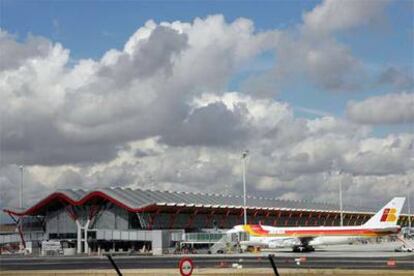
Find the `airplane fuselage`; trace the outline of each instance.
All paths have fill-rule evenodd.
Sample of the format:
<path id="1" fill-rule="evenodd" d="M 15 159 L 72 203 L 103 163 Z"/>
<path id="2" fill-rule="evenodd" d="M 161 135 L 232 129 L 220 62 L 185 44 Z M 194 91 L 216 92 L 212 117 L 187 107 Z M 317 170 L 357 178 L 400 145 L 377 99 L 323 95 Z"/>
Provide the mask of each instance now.
<path id="1" fill-rule="evenodd" d="M 378 228 L 359 226 L 329 227 L 276 227 L 260 225 L 243 225 L 242 228 L 245 232 L 249 234 L 249 241 L 240 242 L 243 245 L 257 246 L 274 248 L 283 247 L 291 247 L 305 243 L 310 246 L 341 244 L 346 244 L 357 240 L 361 240 L 384 236 L 393 234 L 397 234 L 400 230 L 399 226 L 394 227 Z"/>

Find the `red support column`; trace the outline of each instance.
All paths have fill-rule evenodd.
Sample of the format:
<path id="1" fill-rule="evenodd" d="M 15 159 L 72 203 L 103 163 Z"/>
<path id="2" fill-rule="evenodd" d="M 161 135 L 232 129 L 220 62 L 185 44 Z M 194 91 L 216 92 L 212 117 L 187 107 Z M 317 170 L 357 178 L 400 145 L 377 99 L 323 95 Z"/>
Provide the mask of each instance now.
<path id="1" fill-rule="evenodd" d="M 320 211 L 317 218 L 317 219 L 314 220 L 314 226 L 317 226 L 318 225 L 318 221 L 319 223 L 321 218 L 322 213 Z"/>
<path id="2" fill-rule="evenodd" d="M 270 217 L 270 213 L 268 210 L 265 215 L 265 224 L 269 224 L 267 222 L 269 215 Z"/>
<path id="3" fill-rule="evenodd" d="M 330 216 L 330 213 L 327 213 L 327 214 L 324 221 L 323 226 L 326 226 L 326 224 Z"/>
<path id="4" fill-rule="evenodd" d="M 305 226 L 309 226 L 308 225 L 310 218 L 311 220 L 312 214 L 310 211 L 309 214 L 305 221 Z"/>
<path id="5" fill-rule="evenodd" d="M 239 216 L 242 220 L 243 222 L 242 223 L 244 224 L 243 218 L 244 214 L 244 210 L 242 209 L 239 215 Z M 247 213 L 247 210 L 246 211 Z"/>
<path id="6" fill-rule="evenodd" d="M 21 217 L 17 218 L 17 219 L 9 212 L 6 213 L 12 218 L 12 219 L 16 224 L 16 228 L 18 231 L 24 249 L 26 249 L 26 243 L 24 237 L 23 231 L 21 223 Z"/>
<path id="7" fill-rule="evenodd" d="M 256 217 L 258 212 L 260 211 L 258 210 L 256 210 L 253 215 L 253 217 Z"/>
<path id="8" fill-rule="evenodd" d="M 358 221 L 360 217 L 360 215 L 358 214 L 355 220 L 354 225 L 355 226 L 356 226 Z"/>
<path id="9" fill-rule="evenodd" d="M 279 214 L 280 216 L 280 211 L 277 212 L 275 211 L 273 220 L 272 225 L 272 226 L 276 226 L 278 218 Z"/>
<path id="10" fill-rule="evenodd" d="M 151 230 L 152 230 L 154 222 L 154 219 L 152 214 L 150 213 L 149 212 L 148 221 L 148 229 Z"/>
<path id="11" fill-rule="evenodd" d="M 151 230 L 152 229 L 154 224 L 155 224 L 155 220 L 156 218 L 159 214 L 161 210 L 161 209 L 158 208 L 154 213 L 149 213 L 149 223 L 148 228 Z"/>
<path id="12" fill-rule="evenodd" d="M 26 249 L 26 243 L 24 237 L 24 235 L 21 223 L 21 219 L 19 217 L 19 220 L 18 220 L 20 223 L 19 223 L 17 228 L 22 242 L 23 248 Z"/>
<path id="13" fill-rule="evenodd" d="M 350 226 L 352 222 L 353 216 L 355 215 L 351 214 L 348 221 L 347 225 Z"/>
<path id="14" fill-rule="evenodd" d="M 229 209 L 224 215 L 223 213 L 219 223 L 219 227 L 221 228 L 225 228 L 225 225 L 226 217 L 227 219 L 230 213 Z"/>
<path id="15" fill-rule="evenodd" d="M 229 209 L 226 213 L 226 221 L 229 222 L 228 217 L 230 216 L 231 212 Z M 233 226 L 228 224 L 227 224 L 227 226 Z"/>
<path id="16" fill-rule="evenodd" d="M 336 214 L 333 219 L 332 221 L 332 225 L 330 226 L 334 226 L 335 222 L 335 221 L 339 216 L 339 214 Z"/>
<path id="17" fill-rule="evenodd" d="M 195 217 L 198 213 L 198 210 L 196 209 L 191 216 L 190 216 L 186 226 L 186 228 L 191 228 L 192 226 L 193 221 Z"/>
<path id="18" fill-rule="evenodd" d="M 64 208 L 67 213 L 71 219 L 75 221 L 77 218 L 78 220 L 78 216 L 72 205 L 66 205 Z"/>
<path id="19" fill-rule="evenodd" d="M 285 224 L 283 225 L 287 226 L 288 224 L 289 219 L 292 217 L 292 211 L 289 211 L 289 215 L 288 218 L 285 219 Z"/>
<path id="20" fill-rule="evenodd" d="M 296 227 L 297 226 L 299 225 L 299 221 L 303 214 L 303 212 L 300 212 L 295 223 Z"/>
<path id="21" fill-rule="evenodd" d="M 175 213 L 171 214 L 169 220 L 169 224 L 168 228 L 171 229 L 172 229 L 175 223 L 177 215 L 180 213 L 180 209 L 177 209 Z"/>
<path id="22" fill-rule="evenodd" d="M 88 216 L 90 220 L 96 216 L 99 212 L 101 209 L 101 205 L 92 205 L 90 209 L 89 208 L 89 212 Z"/>
<path id="23" fill-rule="evenodd" d="M 205 226 L 203 227 L 208 228 L 209 228 L 211 223 L 211 221 L 215 213 L 215 210 L 214 210 L 210 212 L 211 213 L 206 216 Z"/>
<path id="24" fill-rule="evenodd" d="M 254 220 L 253 224 L 255 224 L 256 218 L 259 211 L 260 210 L 256 210 L 253 215 Z"/>
<path id="25" fill-rule="evenodd" d="M 273 222 L 273 226 L 276 226 L 281 217 L 282 210 L 281 212 L 279 209 L 277 219 L 275 218 Z"/>

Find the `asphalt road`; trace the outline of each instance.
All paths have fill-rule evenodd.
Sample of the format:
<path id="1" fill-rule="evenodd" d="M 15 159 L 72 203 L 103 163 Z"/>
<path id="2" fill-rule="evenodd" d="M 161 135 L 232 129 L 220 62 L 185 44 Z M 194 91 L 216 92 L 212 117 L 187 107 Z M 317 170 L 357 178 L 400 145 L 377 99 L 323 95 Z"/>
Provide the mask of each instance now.
<path id="1" fill-rule="evenodd" d="M 351 269 L 385 269 L 414 270 L 414 253 L 408 253 L 394 252 L 394 249 L 400 244 L 396 243 L 384 243 L 382 244 L 354 245 L 348 245 L 330 246 L 318 248 L 317 251 L 308 253 L 294 253 L 287 249 L 280 249 L 269 252 L 266 251 L 256 254 L 218 255 L 189 255 L 193 260 L 195 266 L 201 268 L 232 267 L 233 264 L 239 264 L 246 268 L 271 268 L 270 262 L 267 256 L 274 253 L 274 260 L 277 268 L 319 268 L 330 269 L 334 268 Z M 56 270 L 79 269 L 113 269 L 108 259 L 104 256 L 86 257 L 79 256 L 57 257 L 36 257 L 22 256 L 18 257 L 8 256 L 0 256 L 0 270 Z M 181 255 L 169 256 L 114 256 L 113 258 L 120 269 L 161 268 L 177 268 L 179 260 L 184 256 Z M 388 261 L 395 260 L 395 266 L 390 266 Z"/>
<path id="2" fill-rule="evenodd" d="M 414 270 L 414 254 L 408 254 L 405 256 L 401 256 L 393 258 L 385 257 L 321 257 L 309 255 L 302 255 L 302 259 L 298 257 L 275 255 L 274 259 L 275 263 L 278 268 L 327 268 L 358 269 L 387 269 Z M 9 270 L 51 270 L 80 269 L 113 269 L 107 257 L 20 257 L 16 258 L 6 257 L 0 258 L 0 267 L 2 271 Z M 201 268 L 230 267 L 235 263 L 239 264 L 246 268 L 260 268 L 271 267 L 270 263 L 267 257 L 262 255 L 245 255 L 241 256 L 227 255 L 217 256 L 205 255 L 201 256 L 197 255 L 191 255 L 195 266 Z M 161 268 L 177 268 L 178 262 L 182 256 L 127 256 L 122 257 L 112 257 L 120 269 Z M 387 263 L 390 259 L 395 260 L 395 266 L 389 266 Z"/>

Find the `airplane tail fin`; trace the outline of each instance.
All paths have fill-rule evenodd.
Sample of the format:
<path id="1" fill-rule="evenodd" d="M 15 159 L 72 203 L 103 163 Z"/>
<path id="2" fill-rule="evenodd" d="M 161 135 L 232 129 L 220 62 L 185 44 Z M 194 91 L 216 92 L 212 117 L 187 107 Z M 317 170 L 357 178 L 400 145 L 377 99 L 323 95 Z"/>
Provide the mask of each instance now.
<path id="1" fill-rule="evenodd" d="M 395 197 L 379 211 L 364 224 L 363 226 L 374 227 L 391 227 L 396 226 L 398 219 L 405 201 L 405 197 Z"/>

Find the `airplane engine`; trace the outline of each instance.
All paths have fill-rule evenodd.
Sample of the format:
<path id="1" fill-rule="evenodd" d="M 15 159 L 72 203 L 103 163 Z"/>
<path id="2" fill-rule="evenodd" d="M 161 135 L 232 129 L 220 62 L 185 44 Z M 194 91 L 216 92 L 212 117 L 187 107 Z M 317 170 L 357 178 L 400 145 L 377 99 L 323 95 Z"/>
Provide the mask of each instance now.
<path id="1" fill-rule="evenodd" d="M 272 249 L 280 248 L 281 246 L 280 242 L 270 242 L 268 245 L 269 248 Z"/>

